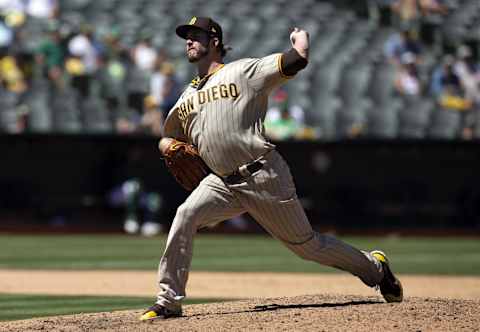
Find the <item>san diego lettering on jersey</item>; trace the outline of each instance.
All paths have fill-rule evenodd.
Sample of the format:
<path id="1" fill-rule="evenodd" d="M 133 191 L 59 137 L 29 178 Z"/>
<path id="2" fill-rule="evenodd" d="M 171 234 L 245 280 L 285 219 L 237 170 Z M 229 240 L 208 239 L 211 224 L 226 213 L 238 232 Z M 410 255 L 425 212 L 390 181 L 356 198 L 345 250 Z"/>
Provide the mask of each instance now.
<path id="1" fill-rule="evenodd" d="M 207 104 L 220 99 L 230 99 L 234 100 L 238 97 L 240 93 L 238 87 L 234 82 L 229 84 L 221 84 L 217 85 L 197 91 L 194 95 L 186 98 L 177 108 L 178 116 L 181 121 L 184 128 L 189 114 L 195 111 L 195 104 L 200 106 L 201 105 Z"/>

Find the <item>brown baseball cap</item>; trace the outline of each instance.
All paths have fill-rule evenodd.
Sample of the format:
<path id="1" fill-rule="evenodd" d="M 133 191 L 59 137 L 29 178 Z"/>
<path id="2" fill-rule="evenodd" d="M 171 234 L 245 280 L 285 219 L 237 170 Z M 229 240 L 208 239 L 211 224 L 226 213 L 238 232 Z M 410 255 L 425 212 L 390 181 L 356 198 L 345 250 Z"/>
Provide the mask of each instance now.
<path id="1" fill-rule="evenodd" d="M 218 38 L 220 42 L 222 42 L 223 36 L 222 30 L 219 24 L 212 19 L 208 17 L 197 17 L 193 16 L 188 24 L 178 26 L 176 29 L 176 34 L 183 39 L 187 39 L 187 35 L 189 31 L 194 30 L 200 30 L 206 32 L 209 36 Z"/>

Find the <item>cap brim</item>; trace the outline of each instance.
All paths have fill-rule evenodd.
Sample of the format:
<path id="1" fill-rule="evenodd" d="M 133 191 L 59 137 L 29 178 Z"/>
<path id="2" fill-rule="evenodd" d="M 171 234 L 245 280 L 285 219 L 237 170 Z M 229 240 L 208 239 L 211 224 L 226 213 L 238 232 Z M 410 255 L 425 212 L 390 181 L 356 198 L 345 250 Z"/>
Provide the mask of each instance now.
<path id="1" fill-rule="evenodd" d="M 188 25 L 181 25 L 176 28 L 176 34 L 180 37 L 184 39 L 187 39 L 188 32 L 191 31 L 195 30 L 197 31 L 201 31 L 208 34 L 209 33 L 205 30 L 199 27 L 187 24 Z"/>

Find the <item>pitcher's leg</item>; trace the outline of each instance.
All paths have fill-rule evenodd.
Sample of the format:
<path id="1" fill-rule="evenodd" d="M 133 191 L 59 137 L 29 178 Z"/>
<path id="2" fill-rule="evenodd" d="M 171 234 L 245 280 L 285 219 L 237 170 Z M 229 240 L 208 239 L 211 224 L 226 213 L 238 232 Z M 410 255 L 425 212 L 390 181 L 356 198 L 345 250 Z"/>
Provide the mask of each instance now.
<path id="1" fill-rule="evenodd" d="M 375 286 L 382 280 L 383 274 L 380 263 L 368 253 L 359 250 L 332 236 L 326 235 L 313 231 L 309 222 L 297 198 L 287 202 L 281 202 L 277 204 L 264 206 L 259 211 L 255 212 L 249 211 L 252 216 L 274 237 L 283 242 L 286 246 L 300 257 L 304 259 L 314 261 L 320 264 L 332 267 L 346 271 L 360 278 L 363 282 L 369 286 Z"/>
<path id="2" fill-rule="evenodd" d="M 367 285 L 371 287 L 378 285 L 383 277 L 382 265 L 366 251 L 362 251 L 332 236 L 321 234 L 314 231 L 311 239 L 301 244 L 294 244 L 284 241 L 283 243 L 291 250 L 304 259 L 314 261 L 321 264 L 349 272 L 358 277 Z"/>
<path id="3" fill-rule="evenodd" d="M 287 164 L 278 153 L 274 152 L 268 155 L 267 162 L 259 172 L 253 176 L 249 186 L 244 188 L 237 188 L 241 191 L 240 200 L 251 215 L 273 236 L 279 239 L 290 249 L 302 258 L 350 272 L 358 277 L 369 286 L 377 285 L 383 277 L 381 264 L 368 253 L 359 250 L 333 237 L 314 232 L 297 197 L 294 183 Z"/>
<path id="4" fill-rule="evenodd" d="M 232 194 L 218 177 L 214 175 L 210 175 L 201 182 L 201 183 L 178 209 L 168 236 L 165 250 L 160 262 L 158 272 L 158 281 L 160 290 L 157 297 L 157 303 L 173 311 L 181 309 L 181 300 L 186 296 L 185 289 L 189 272 L 192 257 L 193 237 L 197 230 L 203 226 L 219 222 L 230 218 L 243 212 L 244 210 L 237 202 Z"/>

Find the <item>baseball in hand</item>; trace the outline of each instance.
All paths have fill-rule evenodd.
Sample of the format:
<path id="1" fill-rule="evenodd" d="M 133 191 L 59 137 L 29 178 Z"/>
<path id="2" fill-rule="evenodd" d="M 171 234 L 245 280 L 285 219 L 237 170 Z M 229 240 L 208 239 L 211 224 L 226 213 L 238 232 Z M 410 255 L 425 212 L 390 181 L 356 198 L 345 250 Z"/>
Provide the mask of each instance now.
<path id="1" fill-rule="evenodd" d="M 293 31 L 291 32 L 290 36 L 290 40 L 292 44 L 292 47 L 295 48 L 300 55 L 306 58 L 308 57 L 309 41 L 309 33 L 304 30 L 295 27 Z"/>

